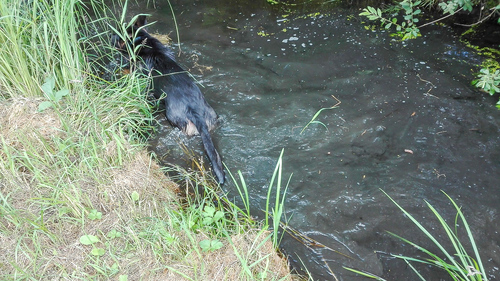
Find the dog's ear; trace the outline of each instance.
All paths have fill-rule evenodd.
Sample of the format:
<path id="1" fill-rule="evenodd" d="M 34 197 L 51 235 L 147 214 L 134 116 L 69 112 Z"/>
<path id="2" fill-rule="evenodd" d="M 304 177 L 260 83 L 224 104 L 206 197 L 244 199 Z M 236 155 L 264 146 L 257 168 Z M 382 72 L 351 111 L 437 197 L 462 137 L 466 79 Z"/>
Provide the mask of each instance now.
<path id="1" fill-rule="evenodd" d="M 144 15 L 140 15 L 142 16 L 138 16 L 136 21 L 134 25 L 137 29 L 138 28 L 145 26 L 147 23 L 146 16 Z"/>

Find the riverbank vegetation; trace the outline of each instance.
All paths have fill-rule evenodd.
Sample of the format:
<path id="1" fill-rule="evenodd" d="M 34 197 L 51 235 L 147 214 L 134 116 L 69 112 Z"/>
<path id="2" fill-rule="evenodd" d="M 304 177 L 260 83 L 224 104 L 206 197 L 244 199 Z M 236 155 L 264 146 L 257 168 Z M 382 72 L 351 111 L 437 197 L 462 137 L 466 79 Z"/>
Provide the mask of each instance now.
<path id="1" fill-rule="evenodd" d="M 446 235 L 437 235 L 432 233 L 437 230 L 424 227 L 419 221 L 386 193 L 382 191 L 429 240 L 431 243 L 427 246 L 422 246 L 396 234 L 388 231 L 388 233 L 405 243 L 414 247 L 423 253 L 426 257 L 411 257 L 403 255 L 391 255 L 394 257 L 405 261 L 409 268 L 419 280 L 426 280 L 421 274 L 419 270 L 416 266 L 419 264 L 434 267 L 447 273 L 452 280 L 469 281 L 487 281 L 488 277 L 482 262 L 479 251 L 469 225 L 461 209 L 452 198 L 443 192 L 456 210 L 456 215 L 453 224 L 449 224 L 433 206 L 429 202 L 425 202 Z M 381 281 L 386 281 L 385 279 L 365 271 L 344 267 L 345 269 L 356 273 L 362 276 Z M 429 250 L 432 247 L 437 248 L 437 252 Z M 473 253 L 467 252 L 470 247 Z"/>
<path id="2" fill-rule="evenodd" d="M 110 25 L 120 25 L 124 22 L 114 21 L 101 1 L 82 2 L 77 0 L 51 1 L 47 0 L 33 1 L 3 0 L 0 8 L 0 204 L 0 280 L 53 280 L 58 279 L 91 280 L 292 280 L 286 261 L 276 254 L 276 235 L 267 230 L 272 228 L 252 220 L 249 210 L 241 210 L 223 195 L 206 171 L 185 171 L 177 167 L 167 169 L 178 177 L 174 183 L 146 150 L 147 137 L 155 127 L 152 107 L 144 93 L 149 78 L 135 71 L 122 76 L 113 72 L 114 52 L 108 45 Z M 278 223 L 283 205 L 281 200 L 268 214 L 274 212 Z M 276 192 L 272 184 L 269 191 Z M 279 164 L 276 171 L 282 171 Z"/>
<path id="3" fill-rule="evenodd" d="M 377 8 L 369 6 L 363 9 L 360 15 L 366 17 L 370 20 L 379 22 L 384 29 L 389 30 L 395 30 L 394 34 L 403 40 L 414 39 L 421 35 L 421 31 L 425 26 L 446 20 L 448 21 L 458 17 L 465 18 L 465 23 L 457 24 L 466 29 L 462 34 L 463 36 L 477 32 L 482 26 L 487 24 L 494 25 L 500 25 L 500 4 L 496 1 L 488 1 L 454 0 L 446 1 L 424 0 L 404 0 L 394 5 Z M 488 30 L 479 32 L 484 38 L 480 38 L 484 41 L 493 40 L 498 42 L 491 46 L 474 46 L 474 44 L 468 43 L 471 47 L 477 48 L 478 52 L 487 58 L 481 66 L 478 66 L 479 70 L 472 84 L 488 93 L 492 95 L 500 93 L 500 68 L 498 63 L 500 56 L 500 43 L 497 39 L 498 33 L 490 32 Z M 423 17 L 424 11 L 439 18 L 430 20 L 428 18 L 426 23 L 419 24 Z M 496 106 L 500 109 L 500 100 Z"/>

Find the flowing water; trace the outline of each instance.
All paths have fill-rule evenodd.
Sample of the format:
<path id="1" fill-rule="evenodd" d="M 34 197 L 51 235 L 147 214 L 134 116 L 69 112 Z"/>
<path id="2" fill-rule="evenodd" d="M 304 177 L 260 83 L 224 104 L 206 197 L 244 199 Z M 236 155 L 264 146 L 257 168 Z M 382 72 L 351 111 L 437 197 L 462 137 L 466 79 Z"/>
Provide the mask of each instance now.
<path id="1" fill-rule="evenodd" d="M 496 99 L 473 88 L 469 83 L 482 59 L 462 44 L 449 28 L 435 25 L 421 29 L 425 36 L 406 42 L 396 41 L 388 32 L 367 30 L 358 9 L 330 5 L 310 4 L 280 8 L 261 1 L 222 1 L 171 0 L 178 24 L 182 51 L 179 61 L 189 68 L 201 84 L 206 98 L 220 116 L 222 123 L 212 134 L 225 163 L 232 173 L 241 170 L 248 184 L 253 210 L 264 209 L 268 185 L 280 151 L 284 149 L 284 182 L 293 172 L 286 195 L 286 216 L 291 227 L 319 243 L 305 243 L 288 236 L 283 237 L 282 247 L 295 269 L 307 268 L 317 280 L 335 280 L 332 271 L 339 280 L 368 280 L 345 270 L 342 265 L 368 271 L 390 280 L 418 280 L 406 263 L 394 258 L 390 254 L 423 255 L 391 236 L 388 231 L 422 244 L 435 252 L 439 252 L 380 190 L 385 191 L 444 242 L 446 236 L 424 202 L 429 202 L 453 225 L 455 210 L 442 191 L 456 200 L 467 217 L 491 280 L 500 280 L 500 209 L 499 170 L 500 166 L 499 129 L 500 112 L 495 108 Z M 202 156 L 201 140 L 197 137 L 187 138 L 165 122 L 151 148 L 166 161 L 188 166 L 178 142 L 182 142 Z M 156 5 L 136 4 L 130 8 L 130 16 L 139 12 L 152 14 L 150 21 L 157 21 L 148 31 L 177 36 L 167 1 L 157 1 Z M 429 280 L 450 280 L 435 269 L 420 266 L 421 272 Z M 334 106 L 341 101 L 337 108 L 323 111 L 315 123 L 302 130 L 318 110 Z M 224 187 L 231 197 L 238 197 L 230 180 Z"/>

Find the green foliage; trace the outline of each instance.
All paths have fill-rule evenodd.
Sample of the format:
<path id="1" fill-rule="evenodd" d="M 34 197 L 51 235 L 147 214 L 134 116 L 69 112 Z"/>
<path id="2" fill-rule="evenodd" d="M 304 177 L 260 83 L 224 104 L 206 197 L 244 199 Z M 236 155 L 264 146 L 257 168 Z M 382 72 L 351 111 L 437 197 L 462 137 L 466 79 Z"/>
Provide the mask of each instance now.
<path id="1" fill-rule="evenodd" d="M 224 246 L 222 242 L 221 242 L 217 239 L 213 239 L 215 240 L 201 240 L 199 244 L 203 251 L 205 252 L 210 251 L 214 251 L 219 249 L 223 247 Z"/>
<path id="2" fill-rule="evenodd" d="M 139 193 L 137 191 L 133 191 L 131 194 L 131 199 L 135 202 L 137 202 L 139 199 Z"/>
<path id="3" fill-rule="evenodd" d="M 108 232 L 107 236 L 108 238 L 113 239 L 122 237 L 123 234 L 115 229 L 112 229 L 112 230 Z"/>
<path id="4" fill-rule="evenodd" d="M 99 242 L 99 240 L 96 236 L 90 235 L 85 235 L 80 237 L 80 243 L 84 245 L 93 245 L 95 243 Z"/>
<path id="5" fill-rule="evenodd" d="M 467 11 L 471 12 L 473 7 L 473 1 L 469 0 L 451 0 L 447 2 L 441 2 L 437 5 L 442 9 L 444 15 L 445 14 L 454 14 L 458 9 L 462 8 Z"/>
<path id="6" fill-rule="evenodd" d="M 491 95 L 495 94 L 500 93 L 500 64 L 496 61 L 492 59 L 487 59 L 482 63 L 480 71 L 478 75 L 478 79 L 472 81 L 472 85 L 473 85 L 487 92 Z M 500 108 L 500 99 L 497 103 L 497 108 Z"/>
<path id="7" fill-rule="evenodd" d="M 39 112 L 43 111 L 48 108 L 54 106 L 54 104 L 58 104 L 61 99 L 65 96 L 66 96 L 71 92 L 67 89 L 62 89 L 54 93 L 55 83 L 55 79 L 52 75 L 46 79 L 44 84 L 40 87 L 45 95 L 49 100 L 50 101 L 45 101 L 40 104 L 39 107 Z"/>
<path id="8" fill-rule="evenodd" d="M 370 20 L 376 20 L 380 21 L 383 28 L 388 30 L 394 26 L 396 30 L 396 34 L 403 40 L 412 39 L 416 38 L 420 35 L 420 31 L 416 24 L 419 20 L 416 16 L 422 13 L 420 9 L 416 9 L 422 2 L 418 0 L 414 2 L 411 0 L 405 0 L 399 3 L 400 10 L 404 10 L 403 21 L 399 22 L 397 17 L 389 18 L 384 17 L 381 9 L 379 8 L 375 9 L 375 8 L 369 6 L 363 9 L 363 12 L 358 15 L 365 16 Z"/>
<path id="9" fill-rule="evenodd" d="M 222 210 L 218 210 L 216 211 L 215 207 L 211 206 L 205 206 L 203 213 L 202 211 L 203 221 L 203 225 L 209 226 L 207 225 L 210 225 L 215 224 L 221 220 L 225 215 L 223 211 Z"/>
<path id="10" fill-rule="evenodd" d="M 500 70 L 493 70 L 495 71 L 485 68 L 484 68 L 480 70 L 479 79 L 473 81 L 473 83 L 476 87 L 481 88 L 486 91 L 492 95 L 496 93 L 500 93 L 500 89 L 498 87 L 500 83 Z"/>
<path id="11" fill-rule="evenodd" d="M 272 219 L 273 239 L 273 244 L 276 249 L 279 246 L 281 239 L 278 234 L 282 217 L 284 213 L 284 207 L 285 195 L 288 188 L 289 183 L 291 179 L 292 175 L 290 175 L 287 183 L 284 187 L 283 195 L 281 198 L 281 190 L 283 187 L 282 183 L 282 179 L 283 159 L 284 149 L 282 149 L 268 188 L 268 191 L 266 199 L 266 204 L 265 215 L 266 213 L 264 229 L 266 229 L 269 225 L 269 219 Z M 274 185 L 275 179 L 276 181 L 275 197 L 274 208 L 271 209 L 272 213 L 269 212 L 269 207 L 271 207 L 271 196 Z"/>
<path id="12" fill-rule="evenodd" d="M 480 88 L 487 92 L 491 95 L 498 93 L 500 93 L 500 87 L 499 89 L 500 81 L 500 66 L 496 63 L 487 63 L 487 60 L 483 65 L 483 67 L 478 75 L 478 79 L 472 81 L 472 84 L 479 88 Z M 493 60 L 488 60 L 491 61 Z M 499 103 L 500 105 L 500 100 Z"/>
<path id="13" fill-rule="evenodd" d="M 94 248 L 91 250 L 91 254 L 94 256 L 101 256 L 105 254 L 105 250 L 102 248 Z"/>
<path id="14" fill-rule="evenodd" d="M 418 270 L 411 264 L 414 262 L 436 267 L 445 271 L 449 274 L 450 280 L 461 281 L 488 281 L 487 276 L 480 257 L 478 249 L 469 226 L 461 209 L 451 197 L 444 193 L 456 210 L 456 216 L 451 226 L 446 221 L 432 205 L 426 202 L 427 207 L 430 209 L 446 234 L 438 236 L 434 235 L 386 193 L 382 191 L 414 224 L 440 251 L 440 254 L 434 253 L 421 246 L 393 233 L 387 232 L 395 237 L 419 250 L 428 256 L 428 258 L 416 258 L 399 255 L 392 255 L 393 257 L 401 259 L 405 261 L 410 269 L 415 273 L 420 280 L 426 281 Z M 362 270 L 345 267 L 345 269 L 358 274 L 362 276 L 381 281 L 385 281 L 385 279 Z M 468 239 L 467 244 L 473 249 L 473 255 L 469 254 L 459 237 L 464 237 L 459 232 L 458 225 L 463 226 L 466 236 Z M 444 247 L 438 239 L 447 237 L 452 246 L 451 250 Z"/>
<path id="15" fill-rule="evenodd" d="M 92 209 L 88 215 L 88 218 L 91 220 L 100 220 L 102 217 L 102 213 L 96 210 L 97 209 Z"/>
<path id="16" fill-rule="evenodd" d="M 425 248 L 393 233 L 390 234 L 420 250 L 428 256 L 428 259 L 415 258 L 397 255 L 392 256 L 405 260 L 410 266 L 412 262 L 416 262 L 437 267 L 446 271 L 453 280 L 464 280 L 487 281 L 487 276 L 485 271 L 474 239 L 470 228 L 461 209 L 452 198 L 443 192 L 453 205 L 456 211 L 456 217 L 451 227 L 446 221 L 432 205 L 426 202 L 426 204 L 441 225 L 446 234 L 445 239 L 446 237 L 453 246 L 451 250 L 445 248 L 438 240 L 439 236 L 434 235 L 420 223 L 409 213 L 384 192 L 395 205 L 415 224 L 422 233 L 424 233 L 441 252 L 442 257 L 438 254 L 431 252 Z M 465 231 L 468 242 L 474 251 L 473 255 L 468 253 L 459 238 L 461 236 L 458 230 L 458 225 L 462 225 Z M 411 266 L 412 270 L 421 277 L 417 270 Z"/>

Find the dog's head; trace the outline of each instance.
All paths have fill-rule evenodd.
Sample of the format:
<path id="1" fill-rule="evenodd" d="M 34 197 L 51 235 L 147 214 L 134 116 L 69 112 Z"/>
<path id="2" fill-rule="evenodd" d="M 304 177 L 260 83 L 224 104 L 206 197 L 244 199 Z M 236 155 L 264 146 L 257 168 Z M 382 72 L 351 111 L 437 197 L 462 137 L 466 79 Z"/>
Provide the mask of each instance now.
<path id="1" fill-rule="evenodd" d="M 120 51 L 126 53 L 130 50 L 137 50 L 138 46 L 148 46 L 148 40 L 151 40 L 151 36 L 147 32 L 144 27 L 146 24 L 146 16 L 142 15 L 138 16 L 134 24 L 127 28 L 127 37 L 123 38 L 117 34 L 112 35 L 111 40 L 111 44 Z M 126 47 L 129 46 L 129 48 Z"/>

